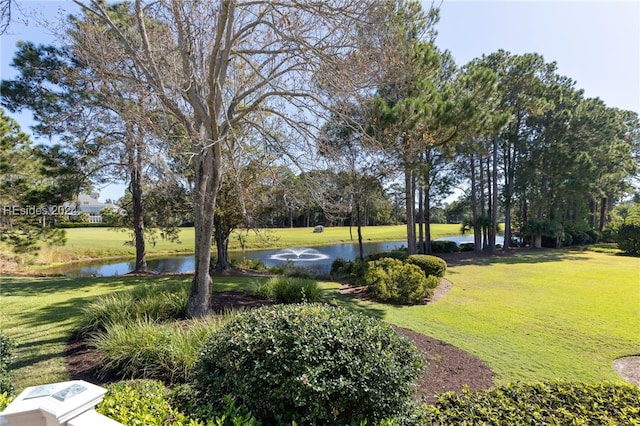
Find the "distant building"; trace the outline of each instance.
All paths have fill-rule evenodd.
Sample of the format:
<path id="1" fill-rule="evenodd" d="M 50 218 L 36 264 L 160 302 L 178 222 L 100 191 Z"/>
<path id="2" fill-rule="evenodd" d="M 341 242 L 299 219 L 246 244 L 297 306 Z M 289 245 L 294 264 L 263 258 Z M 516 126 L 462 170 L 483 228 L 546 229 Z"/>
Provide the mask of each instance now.
<path id="1" fill-rule="evenodd" d="M 89 216 L 89 223 L 102 223 L 103 221 L 101 214 L 103 209 L 108 208 L 123 215 L 123 209 L 112 203 L 102 203 L 97 199 L 98 195 L 95 193 L 90 195 L 86 194 L 80 194 L 74 206 L 72 202 L 67 204 L 73 209 L 74 213 L 70 214 L 69 220 L 73 220 L 81 213 L 87 213 Z"/>

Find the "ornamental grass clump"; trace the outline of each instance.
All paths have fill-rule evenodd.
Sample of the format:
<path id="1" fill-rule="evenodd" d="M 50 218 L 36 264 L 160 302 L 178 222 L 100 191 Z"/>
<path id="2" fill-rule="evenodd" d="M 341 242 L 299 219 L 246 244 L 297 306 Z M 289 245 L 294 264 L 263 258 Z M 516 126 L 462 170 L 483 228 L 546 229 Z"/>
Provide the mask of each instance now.
<path id="1" fill-rule="evenodd" d="M 288 277 L 274 277 L 263 283 L 259 283 L 257 287 L 256 294 L 258 297 L 284 303 L 314 302 L 319 299 L 321 291 L 318 286 L 317 281 L 307 279 Z"/>
<path id="2" fill-rule="evenodd" d="M 241 314 L 219 329 L 206 344 L 194 371 L 194 386 L 203 398 L 203 404 L 219 404 L 225 395 L 230 395 L 265 423 L 291 424 L 292 420 L 300 424 L 346 424 L 361 420 L 374 421 L 402 414 L 413 391 L 412 385 L 424 364 L 416 347 L 387 324 L 375 319 L 339 308 L 322 305 L 298 304 L 265 307 Z"/>
<path id="3" fill-rule="evenodd" d="M 185 322 L 157 323 L 147 319 L 139 319 L 125 323 L 115 323 L 110 325 L 102 332 L 94 334 L 89 340 L 89 344 L 100 354 L 102 360 L 100 368 L 101 374 L 126 379 L 155 379 L 170 383 L 180 383 L 188 380 L 193 366 L 197 361 L 201 350 L 211 334 L 224 322 L 226 318 L 209 318 L 202 320 Z"/>
<path id="4" fill-rule="evenodd" d="M 100 297 L 83 308 L 83 323 L 80 329 L 81 334 L 86 335 L 102 331 L 115 324 L 128 324 L 134 321 L 143 319 L 155 322 L 165 322 L 177 319 L 184 318 L 187 306 L 189 287 L 182 282 L 170 282 L 158 284 L 141 286 L 130 290 L 122 291 Z"/>

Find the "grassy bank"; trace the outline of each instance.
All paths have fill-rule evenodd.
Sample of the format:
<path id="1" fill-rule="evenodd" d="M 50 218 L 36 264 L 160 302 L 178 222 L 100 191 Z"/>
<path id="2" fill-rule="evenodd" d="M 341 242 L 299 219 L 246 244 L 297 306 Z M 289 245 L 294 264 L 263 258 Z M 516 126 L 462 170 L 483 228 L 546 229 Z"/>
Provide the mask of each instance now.
<path id="1" fill-rule="evenodd" d="M 54 266 L 77 261 L 123 257 L 130 258 L 135 256 L 135 248 L 128 243 L 131 238 L 130 232 L 112 228 L 74 228 L 66 230 L 68 240 L 64 246 L 42 247 L 38 256 L 27 256 L 20 260 L 18 271 L 37 271 L 44 266 Z M 282 248 L 300 246 L 316 246 L 340 243 L 357 242 L 357 228 L 341 227 L 327 227 L 323 233 L 314 233 L 312 228 L 285 228 L 254 230 L 235 230 L 230 238 L 229 249 L 233 251 L 258 249 L 269 248 Z M 147 256 L 159 256 L 183 253 L 192 253 L 194 249 L 194 228 L 181 228 L 179 234 L 179 242 L 166 241 L 158 237 L 155 242 L 147 241 Z M 402 225 L 393 226 L 363 227 L 363 241 L 398 241 L 406 238 L 406 227 Z M 459 234 L 460 226 L 455 224 L 434 224 L 432 228 L 433 239 Z M 6 246 L 0 245 L 0 258 L 14 258 Z"/>
<path id="2" fill-rule="evenodd" d="M 496 383 L 551 379 L 557 378 L 590 382 L 620 381 L 611 364 L 615 358 L 640 353 L 640 298 L 638 258 L 623 257 L 600 253 L 569 251 L 541 251 L 513 256 L 476 260 L 450 268 L 447 277 L 455 286 L 443 299 L 431 305 L 407 307 L 391 306 L 351 299 L 339 295 L 337 283 L 321 283 L 326 300 L 336 299 L 346 306 L 448 342 L 480 357 L 494 370 Z M 96 296 L 141 284 L 177 280 L 188 284 L 190 276 L 141 278 L 129 277 L 68 279 L 58 278 L 3 277 L 0 289 L 0 328 L 19 343 L 15 373 L 18 389 L 34 384 L 66 379 L 63 354 L 66 341 L 81 319 L 81 307 Z M 251 289 L 255 278 L 216 278 L 215 290 Z"/>

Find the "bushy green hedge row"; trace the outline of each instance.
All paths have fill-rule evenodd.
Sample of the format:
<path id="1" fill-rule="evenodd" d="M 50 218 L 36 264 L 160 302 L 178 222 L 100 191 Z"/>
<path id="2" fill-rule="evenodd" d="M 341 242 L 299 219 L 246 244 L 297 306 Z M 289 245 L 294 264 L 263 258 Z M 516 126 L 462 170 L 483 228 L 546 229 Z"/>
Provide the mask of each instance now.
<path id="1" fill-rule="evenodd" d="M 498 426 L 551 425 L 640 425 L 640 388 L 627 385 L 605 383 L 597 384 L 588 384 L 573 382 L 551 382 L 547 383 L 518 383 L 501 386 L 491 390 L 473 393 L 466 390 L 458 394 L 451 392 L 440 395 L 437 402 L 417 410 L 409 406 L 396 420 L 382 420 L 366 424 L 393 425 L 494 425 Z M 98 408 L 99 412 L 125 425 L 226 426 L 263 424 L 244 406 L 240 405 L 229 395 L 222 398 L 221 405 L 215 406 L 197 401 L 193 397 L 195 390 L 189 386 L 176 387 L 172 390 L 165 388 L 161 382 L 150 381 L 120 382 L 109 386 L 109 391 Z M 0 394 L 0 411 L 10 402 L 10 398 Z M 338 424 L 365 424 L 356 422 L 338 422 Z"/>
<path id="2" fill-rule="evenodd" d="M 411 342 L 381 321 L 342 309 L 323 305 L 300 304 L 271 306 L 243 313 L 217 331 L 206 344 L 199 362 L 194 369 L 195 386 L 207 404 L 216 405 L 223 396 L 230 394 L 259 418 L 269 424 L 289 424 L 293 421 L 303 424 L 345 424 L 362 419 L 373 421 L 402 414 L 412 391 L 411 383 L 415 380 L 423 364 L 420 354 Z"/>
<path id="3" fill-rule="evenodd" d="M 14 389 L 11 373 L 9 369 L 9 365 L 13 360 L 13 352 L 16 346 L 14 341 L 3 333 L 0 331 L 0 394 L 6 393 L 4 394 L 10 395 L 13 393 Z"/>
<path id="4" fill-rule="evenodd" d="M 65 228 L 69 229 L 74 228 L 104 228 L 111 227 L 114 225 L 107 223 L 101 223 L 79 222 L 59 222 L 54 226 L 57 228 Z"/>
<path id="5" fill-rule="evenodd" d="M 284 303 L 314 302 L 318 300 L 321 292 L 318 286 L 317 281 L 313 280 L 288 277 L 274 277 L 265 282 L 261 282 L 257 284 L 256 295 L 258 297 Z"/>
<path id="6" fill-rule="evenodd" d="M 459 394 L 451 392 L 441 395 L 433 406 L 425 406 L 424 424 L 433 425 L 618 425 L 640 425 L 640 387 L 607 383 L 589 384 L 570 382 L 552 382 L 550 383 L 518 383 L 502 386 L 488 391 L 473 393 L 466 390 Z"/>

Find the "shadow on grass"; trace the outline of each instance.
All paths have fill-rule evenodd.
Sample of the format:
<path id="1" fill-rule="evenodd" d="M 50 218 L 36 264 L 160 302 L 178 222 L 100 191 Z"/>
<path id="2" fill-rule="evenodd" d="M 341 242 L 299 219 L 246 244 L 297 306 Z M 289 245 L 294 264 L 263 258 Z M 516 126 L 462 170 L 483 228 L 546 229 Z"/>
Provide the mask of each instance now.
<path id="1" fill-rule="evenodd" d="M 486 266 L 496 264 L 535 264 L 570 260 L 571 261 L 584 261 L 589 259 L 580 255 L 581 251 L 564 249 L 513 249 L 506 252 L 498 251 L 494 254 L 484 253 L 486 252 L 476 253 L 471 252 L 453 253 L 439 256 L 446 260 L 449 266 L 470 265 Z"/>
<path id="2" fill-rule="evenodd" d="M 86 277 L 78 278 L 56 277 L 35 277 L 20 276 L 16 277 L 2 277 L 0 288 L 0 295 L 25 297 L 26 296 L 41 296 L 45 294 L 52 294 L 69 291 L 76 292 L 85 292 L 89 295 L 94 295 L 94 289 L 97 287 L 104 287 L 117 290 L 139 285 L 148 284 L 152 282 L 164 282 L 179 279 L 177 280 L 185 279 L 180 276 L 151 276 L 145 277 L 129 276 L 107 277 Z"/>
<path id="3" fill-rule="evenodd" d="M 68 340 L 68 336 L 63 336 L 57 339 L 51 339 L 43 341 L 34 342 L 31 344 L 22 344 L 18 345 L 18 350 L 17 357 L 11 364 L 11 369 L 14 370 L 21 368 L 26 367 L 42 362 L 49 361 L 57 357 L 62 357 Z M 58 348 L 60 350 L 47 350 L 43 351 L 42 349 L 48 346 Z M 40 351 L 34 353 L 34 348 L 40 349 Z"/>
<path id="4" fill-rule="evenodd" d="M 384 320 L 386 312 L 374 303 L 357 298 L 350 295 L 341 294 L 339 289 L 325 289 L 323 299 L 324 302 L 339 306 L 349 310 L 382 320 Z"/>

